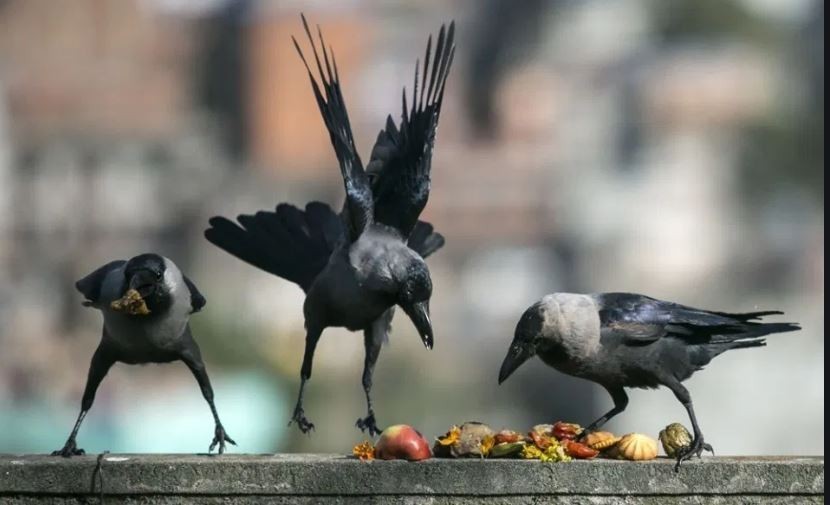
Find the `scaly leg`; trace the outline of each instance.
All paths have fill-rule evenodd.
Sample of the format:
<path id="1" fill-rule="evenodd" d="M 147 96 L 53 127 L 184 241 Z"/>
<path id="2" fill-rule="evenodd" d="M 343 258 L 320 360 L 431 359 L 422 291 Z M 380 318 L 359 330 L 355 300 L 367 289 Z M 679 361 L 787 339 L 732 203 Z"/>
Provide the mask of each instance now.
<path id="1" fill-rule="evenodd" d="M 366 397 L 368 413 L 366 417 L 357 420 L 356 425 L 363 432 L 368 431 L 369 436 L 374 436 L 380 434 L 382 430 L 377 426 L 372 406 L 372 402 L 370 394 L 372 386 L 372 379 L 374 368 L 380 352 L 382 345 L 388 334 L 392 317 L 394 313 L 394 309 L 389 309 L 368 328 L 364 332 L 364 338 L 365 356 L 362 383 Z"/>
<path id="2" fill-rule="evenodd" d="M 222 454 L 225 452 L 226 442 L 236 446 L 236 443 L 226 432 L 220 420 L 214 401 L 214 394 L 198 345 L 192 337 L 189 326 L 185 329 L 184 345 L 185 347 L 181 354 L 181 358 L 191 371 L 196 379 L 202 392 L 203 396 L 209 405 L 215 422 L 215 428 L 214 437 L 209 447 L 209 454 L 218 444 L 218 454 Z"/>
<path id="3" fill-rule="evenodd" d="M 83 395 L 81 405 L 81 410 L 72 431 L 67 440 L 63 448 L 52 452 L 52 456 L 59 455 L 65 457 L 70 457 L 74 455 L 81 455 L 86 454 L 84 450 L 77 447 L 76 437 L 83 420 L 93 404 L 98 387 L 115 361 L 115 359 L 112 355 L 104 346 L 99 344 L 92 358 L 88 374 L 88 378 Z"/>
<path id="4" fill-rule="evenodd" d="M 680 383 L 676 381 L 667 381 L 667 385 L 674 393 L 676 397 L 683 405 L 686 409 L 689 415 L 693 430 L 694 437 L 692 442 L 689 446 L 678 451 L 677 460 L 674 471 L 678 472 L 683 461 L 691 459 L 694 455 L 701 457 L 703 450 L 708 451 L 714 454 L 712 446 L 705 441 L 696 419 L 690 394 L 686 388 Z"/>
<path id="5" fill-rule="evenodd" d="M 303 433 L 307 433 L 314 429 L 314 424 L 309 421 L 304 414 L 303 405 L 303 401 L 304 391 L 306 383 L 311 377 L 313 358 L 317 343 L 323 331 L 315 328 L 311 328 L 307 330 L 305 350 L 301 371 L 301 382 L 296 406 L 291 420 L 289 426 L 295 422 Z"/>

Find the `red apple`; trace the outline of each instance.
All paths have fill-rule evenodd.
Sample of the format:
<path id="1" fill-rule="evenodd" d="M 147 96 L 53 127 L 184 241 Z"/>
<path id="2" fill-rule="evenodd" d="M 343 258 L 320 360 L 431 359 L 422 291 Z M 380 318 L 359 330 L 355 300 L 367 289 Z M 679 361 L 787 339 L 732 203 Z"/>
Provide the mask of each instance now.
<path id="1" fill-rule="evenodd" d="M 431 457 L 429 444 L 420 433 L 409 425 L 394 425 L 387 428 L 382 432 L 378 441 L 375 447 L 375 457 L 378 459 L 388 460 L 395 459 L 404 459 L 410 461 L 417 461 L 427 459 Z"/>

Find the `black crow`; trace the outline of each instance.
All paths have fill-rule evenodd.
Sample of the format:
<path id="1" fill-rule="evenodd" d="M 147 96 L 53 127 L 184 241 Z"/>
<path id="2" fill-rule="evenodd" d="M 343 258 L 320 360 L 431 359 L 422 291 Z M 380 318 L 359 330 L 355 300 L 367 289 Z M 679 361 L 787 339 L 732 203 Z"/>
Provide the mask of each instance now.
<path id="1" fill-rule="evenodd" d="M 212 243 L 243 261 L 297 284 L 307 293 L 303 308 L 307 333 L 298 398 L 292 419 L 304 433 L 314 428 L 303 412 L 303 391 L 311 375 L 314 351 L 323 330 L 331 326 L 364 331 L 365 360 L 362 380 L 368 406 L 368 416 L 357 421 L 357 427 L 373 435 L 378 433 L 370 395 L 373 370 L 383 342 L 387 339 L 395 306 L 400 306 L 413 322 L 428 350 L 433 347 L 433 331 L 428 313 L 432 284 L 424 258 L 443 246 L 444 240 L 430 224 L 417 220 L 429 196 L 431 159 L 446 82 L 454 54 L 454 23 L 440 29 L 433 58 L 431 36 L 428 40 L 421 82 L 417 62 L 410 108 L 404 89 L 401 125 L 397 127 L 390 115 L 380 132 L 365 170 L 357 152 L 341 90 L 336 63 L 331 48 L 327 50 L 321 31 L 317 29 L 322 59 L 304 17 L 302 21 L 314 55 L 314 61 L 322 86 L 316 79 L 296 39 L 291 38 L 307 70 L 311 86 L 339 162 L 347 197 L 339 216 L 325 203 L 311 202 L 302 210 L 286 203 L 279 204 L 274 212 L 263 211 L 237 217 L 239 225 L 223 217 L 214 217 L 204 235 Z"/>
<path id="2" fill-rule="evenodd" d="M 128 261 L 118 260 L 104 265 L 77 282 L 75 287 L 87 298 L 83 305 L 99 309 L 103 315 L 103 336 L 93 356 L 81 404 L 81 410 L 73 429 L 63 448 L 51 454 L 67 457 L 84 454 L 84 450 L 77 447 L 76 436 L 82 422 L 93 403 L 97 389 L 112 365 L 117 362 L 130 364 L 163 363 L 182 360 L 193 373 L 212 412 L 215 423 L 214 438 L 209 447 L 210 452 L 218 445 L 220 454 L 224 452 L 226 442 L 236 444 L 225 432 L 214 404 L 214 394 L 197 344 L 193 338 L 189 325 L 190 314 L 201 310 L 207 301 L 196 287 L 170 259 L 150 253 L 136 256 Z M 138 308 L 130 310 L 129 303 L 134 303 Z"/>
<path id="3" fill-rule="evenodd" d="M 595 430 L 625 409 L 628 402 L 624 387 L 655 388 L 661 385 L 668 387 L 687 410 L 694 432 L 693 444 L 678 455 L 677 468 L 683 460 L 713 449 L 705 442 L 695 416 L 690 394 L 681 383 L 716 357 L 727 350 L 764 346 L 763 335 L 798 330 L 799 326 L 793 323 L 762 323 L 754 321 L 764 316 L 783 313 L 775 311 L 732 313 L 703 310 L 630 293 L 582 294 L 556 293 L 544 297 L 525 311 L 516 327 L 514 338 L 499 373 L 499 384 L 507 379 L 520 365 L 536 354 L 548 365 L 566 374 L 596 382 L 606 388 L 614 402 L 614 408 L 589 425 L 582 434 Z"/>

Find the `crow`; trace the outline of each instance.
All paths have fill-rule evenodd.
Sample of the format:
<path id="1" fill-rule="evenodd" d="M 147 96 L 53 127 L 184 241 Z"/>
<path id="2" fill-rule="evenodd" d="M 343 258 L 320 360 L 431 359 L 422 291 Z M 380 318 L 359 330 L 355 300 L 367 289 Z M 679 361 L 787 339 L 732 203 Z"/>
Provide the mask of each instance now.
<path id="1" fill-rule="evenodd" d="M 783 313 L 776 311 L 733 313 L 702 310 L 637 294 L 621 293 L 587 294 L 555 293 L 546 296 L 526 310 L 517 325 L 514 338 L 499 372 L 499 385 L 503 382 L 523 363 L 536 354 L 548 365 L 564 373 L 600 384 L 610 393 L 615 407 L 592 423 L 582 433 L 583 437 L 626 409 L 628 399 L 624 387 L 655 388 L 662 385 L 670 389 L 687 410 L 693 429 L 694 439 L 690 446 L 678 454 L 676 470 L 681 462 L 712 448 L 704 439 L 695 416 L 690 393 L 681 383 L 722 353 L 729 350 L 765 346 L 764 335 L 800 330 L 797 323 L 761 323 L 755 321 L 765 316 Z"/>
<path id="2" fill-rule="evenodd" d="M 424 259 L 444 245 L 444 239 L 430 224 L 418 220 L 429 196 L 431 159 L 446 82 L 454 55 L 454 22 L 441 27 L 432 58 L 432 36 L 428 40 L 421 83 L 417 63 L 410 107 L 407 103 L 407 93 L 403 91 L 402 118 L 398 127 L 389 115 L 384 129 L 380 131 L 365 169 L 356 149 L 342 93 L 336 62 L 331 48 L 327 49 L 321 30 L 317 28 L 322 59 L 305 18 L 301 18 L 312 50 L 321 85 L 316 79 L 296 39 L 291 39 L 307 71 L 313 92 L 337 158 L 347 196 L 339 216 L 325 203 L 311 202 L 302 210 L 283 202 L 275 210 L 237 216 L 238 224 L 223 217 L 212 217 L 204 236 L 213 244 L 245 262 L 299 285 L 306 294 L 303 308 L 306 337 L 298 399 L 289 425 L 295 422 L 304 434 L 315 428 L 303 411 L 303 392 L 311 375 L 314 350 L 325 327 L 343 327 L 364 333 L 365 358 L 362 381 L 369 413 L 355 424 L 371 435 L 379 433 L 370 395 L 373 371 L 383 342 L 387 340 L 395 306 L 399 306 L 413 322 L 428 350 L 433 347 L 433 331 L 428 309 L 433 285 Z"/>
<path id="3" fill-rule="evenodd" d="M 63 448 L 51 454 L 67 457 L 84 454 L 85 450 L 77 448 L 76 437 L 82 422 L 92 406 L 98 387 L 113 364 L 119 362 L 130 364 L 164 363 L 180 360 L 186 364 L 195 377 L 214 417 L 215 425 L 214 438 L 209 447 L 209 453 L 217 446 L 220 454 L 224 453 L 226 442 L 237 445 L 226 433 L 218 415 L 214 402 L 214 393 L 198 346 L 192 335 L 189 323 L 190 314 L 201 310 L 207 301 L 191 280 L 169 259 L 153 253 L 145 253 L 126 260 L 111 261 L 75 283 L 76 288 L 86 299 L 82 305 L 99 309 L 103 315 L 103 333 L 102 338 L 92 358 L 78 418 Z M 125 304 L 134 303 L 140 308 L 131 311 Z"/>

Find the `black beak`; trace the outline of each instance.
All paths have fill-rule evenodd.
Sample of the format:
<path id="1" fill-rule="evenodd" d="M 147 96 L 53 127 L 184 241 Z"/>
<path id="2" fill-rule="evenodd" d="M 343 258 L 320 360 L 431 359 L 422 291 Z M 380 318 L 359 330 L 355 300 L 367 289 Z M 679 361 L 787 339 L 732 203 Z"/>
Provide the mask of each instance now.
<path id="1" fill-rule="evenodd" d="M 429 305 L 427 301 L 406 305 L 400 305 L 412 321 L 417 329 L 426 348 L 433 349 L 433 332 L 429 315 Z"/>
<path id="2" fill-rule="evenodd" d="M 155 290 L 158 280 L 155 273 L 149 270 L 138 270 L 132 276 L 129 283 L 129 288 L 134 289 L 144 298 L 153 294 Z"/>
<path id="3" fill-rule="evenodd" d="M 498 380 L 499 384 L 503 383 L 511 374 L 525 362 L 535 354 L 525 346 L 521 344 L 513 343 L 510 348 L 507 355 L 504 360 L 500 369 Z"/>

